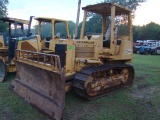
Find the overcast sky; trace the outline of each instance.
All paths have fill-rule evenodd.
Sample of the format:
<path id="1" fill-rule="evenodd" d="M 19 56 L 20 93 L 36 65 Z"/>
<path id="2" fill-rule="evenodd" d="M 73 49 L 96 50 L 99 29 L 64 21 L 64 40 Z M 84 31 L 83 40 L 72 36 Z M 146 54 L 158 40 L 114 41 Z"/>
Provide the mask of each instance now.
<path id="1" fill-rule="evenodd" d="M 68 20 L 76 21 L 77 8 L 78 4 L 78 0 L 9 0 L 10 4 L 8 6 L 8 16 L 11 17 L 19 18 L 24 19 L 29 19 L 29 16 L 44 17 L 50 17 Z M 135 20 L 133 22 L 134 25 L 141 25 L 149 23 L 152 21 L 157 23 L 160 24 L 160 4 L 160 0 L 149 0 L 145 3 L 144 3 L 137 9 L 136 14 Z M 90 4 L 95 4 L 103 0 L 82 0 L 81 7 L 83 7 Z M 83 18 L 83 12 L 81 9 L 80 20 L 81 22 Z"/>

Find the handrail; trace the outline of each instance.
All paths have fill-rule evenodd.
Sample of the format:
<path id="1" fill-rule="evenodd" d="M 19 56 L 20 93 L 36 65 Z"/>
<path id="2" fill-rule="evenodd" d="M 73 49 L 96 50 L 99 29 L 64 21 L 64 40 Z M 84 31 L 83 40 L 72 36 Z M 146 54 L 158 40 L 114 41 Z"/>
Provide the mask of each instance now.
<path id="1" fill-rule="evenodd" d="M 18 60 L 22 60 L 27 61 L 38 64 L 50 67 L 51 68 L 53 69 L 51 70 L 56 70 L 60 71 L 61 69 L 60 57 L 57 55 L 53 54 L 49 54 L 38 52 L 29 51 L 25 50 L 21 50 L 17 49 L 16 51 L 16 55 L 15 59 Z"/>

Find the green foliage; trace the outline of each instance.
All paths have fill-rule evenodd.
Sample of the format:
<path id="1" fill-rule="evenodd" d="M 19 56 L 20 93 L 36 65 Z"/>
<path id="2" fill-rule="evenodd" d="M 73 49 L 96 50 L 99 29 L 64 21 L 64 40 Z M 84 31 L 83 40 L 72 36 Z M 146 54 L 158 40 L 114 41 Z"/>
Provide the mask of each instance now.
<path id="1" fill-rule="evenodd" d="M 127 36 L 129 33 L 128 28 L 129 30 L 128 25 L 122 25 L 124 24 L 118 26 L 118 34 L 117 32 L 118 36 Z"/>
<path id="2" fill-rule="evenodd" d="M 0 17 L 6 17 L 7 15 L 7 6 L 9 2 L 8 0 L 0 0 Z"/>
<path id="3" fill-rule="evenodd" d="M 52 34 L 51 23 L 42 23 L 41 28 L 41 36 L 48 36 L 46 37 L 52 36 Z"/>
<path id="4" fill-rule="evenodd" d="M 0 22 L 0 33 L 3 32 L 1 33 L 6 32 L 7 32 L 7 28 L 8 24 L 1 21 Z"/>
<path id="5" fill-rule="evenodd" d="M 104 0 L 104 2 L 113 2 L 126 7 L 134 11 L 136 10 L 137 6 L 139 6 L 139 3 L 142 3 L 148 0 Z"/>
<path id="6" fill-rule="evenodd" d="M 97 33 L 101 33 L 102 31 L 101 27 L 102 25 L 102 17 L 100 15 L 96 14 L 94 15 L 90 18 L 88 19 L 90 20 L 86 21 L 85 29 L 84 33 L 86 34 L 88 32 Z M 78 38 L 80 36 L 80 32 L 82 25 L 82 21 L 79 25 L 78 30 Z"/>
<path id="7" fill-rule="evenodd" d="M 42 23 L 41 26 L 41 36 L 48 37 L 52 36 L 52 32 L 51 23 Z M 55 26 L 55 34 L 58 33 L 59 33 L 61 34 L 61 38 L 63 36 L 66 36 L 66 27 L 64 23 L 56 23 Z M 70 34 L 72 34 L 75 26 L 75 23 L 72 21 L 68 21 L 69 31 Z M 37 33 L 38 29 L 38 27 L 36 24 L 34 28 L 36 32 L 33 33 L 38 34 Z M 31 31 L 33 32 L 33 30 Z"/>
<path id="8" fill-rule="evenodd" d="M 139 39 L 140 37 L 141 31 L 141 27 L 139 26 L 133 26 L 133 40 L 135 41 Z"/>
<path id="9" fill-rule="evenodd" d="M 68 21 L 69 30 L 69 34 L 72 35 L 74 30 L 75 30 L 75 23 L 72 21 Z"/>
<path id="10" fill-rule="evenodd" d="M 134 26 L 133 29 L 133 37 L 134 41 L 139 40 L 160 40 L 160 25 L 153 22 L 152 22 L 148 24 L 143 26 Z"/>
<path id="11" fill-rule="evenodd" d="M 7 6 L 9 2 L 8 0 L 0 0 L 0 17 L 6 17 L 7 15 Z M 7 28 L 7 24 L 4 24 L 1 20 L 0 23 L 0 32 L 6 32 Z"/>

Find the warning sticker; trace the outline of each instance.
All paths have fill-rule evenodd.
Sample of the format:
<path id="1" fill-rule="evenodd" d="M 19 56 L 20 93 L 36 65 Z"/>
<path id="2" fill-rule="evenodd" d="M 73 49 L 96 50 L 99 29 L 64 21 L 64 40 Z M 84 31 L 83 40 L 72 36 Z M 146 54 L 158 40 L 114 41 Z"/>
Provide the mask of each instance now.
<path id="1" fill-rule="evenodd" d="M 69 46 L 69 50 L 75 50 L 75 46 Z"/>
<path id="2" fill-rule="evenodd" d="M 126 54 L 132 54 L 132 50 L 130 49 L 126 49 Z"/>
<path id="3" fill-rule="evenodd" d="M 18 40 L 21 41 L 22 39 L 22 37 L 19 37 Z"/>

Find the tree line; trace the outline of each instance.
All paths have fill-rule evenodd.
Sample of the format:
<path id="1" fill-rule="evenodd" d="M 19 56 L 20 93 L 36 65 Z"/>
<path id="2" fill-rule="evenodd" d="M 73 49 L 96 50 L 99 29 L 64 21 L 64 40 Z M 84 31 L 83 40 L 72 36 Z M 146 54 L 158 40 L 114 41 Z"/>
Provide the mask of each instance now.
<path id="1" fill-rule="evenodd" d="M 133 26 L 133 35 L 134 41 L 139 40 L 160 40 L 160 25 L 156 23 L 152 22 L 146 25 L 140 26 Z"/>
<path id="2" fill-rule="evenodd" d="M 150 23 L 149 23 L 145 25 L 141 26 L 137 26 L 133 25 L 133 39 L 134 41 L 139 40 L 160 40 L 160 25 L 156 23 L 152 22 Z M 103 31 L 101 30 L 102 22 L 101 17 L 98 15 L 93 15 L 86 23 L 85 29 L 85 33 L 89 32 L 94 33 L 100 33 Z M 49 24 L 42 24 L 41 30 L 42 36 L 51 36 L 51 25 Z M 63 24 L 58 24 L 56 27 L 55 33 L 61 33 L 61 35 L 65 35 L 66 34 L 66 30 L 64 26 L 66 26 Z M 73 35 L 73 31 L 75 30 L 75 23 L 72 21 L 68 21 L 69 29 L 70 36 L 71 35 Z M 80 36 L 80 32 L 82 25 L 82 21 L 79 25 L 78 30 L 78 37 Z M 34 27 L 36 28 L 32 30 L 34 34 L 37 30 L 37 26 Z M 123 29 L 119 29 L 120 33 L 125 32 L 125 30 Z"/>
<path id="3" fill-rule="evenodd" d="M 7 6 L 9 3 L 9 1 L 7 0 L 0 0 L 0 17 L 6 17 L 7 15 Z M 3 32 L 7 30 L 7 24 L 6 24 L 1 21 L 0 22 L 0 32 Z"/>
<path id="4" fill-rule="evenodd" d="M 151 22 L 145 25 L 141 26 L 139 26 L 133 25 L 133 38 L 134 42 L 137 40 L 160 40 L 160 24 L 154 23 L 155 22 Z M 92 18 L 89 19 L 86 23 L 85 29 L 85 33 L 89 32 L 96 33 L 101 33 L 101 30 L 102 20 L 101 20 L 99 15 L 93 15 Z M 79 30 L 78 32 L 80 35 L 80 30 L 82 25 L 82 21 L 79 26 Z M 125 32 L 125 29 L 119 29 L 119 32 Z"/>

